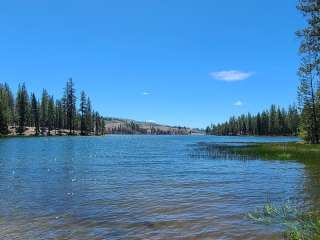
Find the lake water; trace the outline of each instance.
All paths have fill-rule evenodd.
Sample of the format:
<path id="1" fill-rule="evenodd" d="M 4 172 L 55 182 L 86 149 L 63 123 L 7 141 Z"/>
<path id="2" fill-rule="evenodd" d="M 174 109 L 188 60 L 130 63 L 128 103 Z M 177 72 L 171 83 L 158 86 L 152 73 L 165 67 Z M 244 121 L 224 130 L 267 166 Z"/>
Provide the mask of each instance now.
<path id="1" fill-rule="evenodd" d="M 288 200 L 314 205 L 320 198 L 319 168 L 292 161 L 278 161 L 246 160 L 221 156 L 214 157 L 206 153 L 201 143 L 227 142 L 278 141 L 292 141 L 297 140 L 292 138 L 217 137 L 211 136 L 106 136 L 104 137 L 61 137 L 39 138 L 9 138 L 0 140 L 0 240 L 24 239 L 22 240 L 55 239 L 99 240 L 104 239 L 281 239 L 283 230 L 277 226 L 257 224 L 247 219 L 246 214 L 256 208 L 264 205 L 268 200 L 276 204 L 281 204 Z"/>

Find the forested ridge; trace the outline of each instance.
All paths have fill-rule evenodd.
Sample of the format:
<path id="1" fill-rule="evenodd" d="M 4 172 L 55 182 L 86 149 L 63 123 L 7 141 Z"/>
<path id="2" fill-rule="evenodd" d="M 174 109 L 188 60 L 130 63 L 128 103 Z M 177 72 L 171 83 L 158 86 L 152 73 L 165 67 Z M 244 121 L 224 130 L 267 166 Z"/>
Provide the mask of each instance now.
<path id="1" fill-rule="evenodd" d="M 84 91 L 81 92 L 79 98 L 77 98 L 73 80 L 71 78 L 67 81 L 62 98 L 56 99 L 44 88 L 40 99 L 33 93 L 29 94 L 25 84 L 19 84 L 17 92 L 14 96 L 8 83 L 0 83 L 0 135 L 9 135 L 22 134 L 31 129 L 32 134 L 37 135 L 49 135 L 53 134 L 58 135 L 66 134 L 71 135 L 101 135 L 105 133 L 105 125 L 104 118 L 98 112 L 94 111 L 89 97 L 87 97 Z"/>
<path id="2" fill-rule="evenodd" d="M 208 134 L 226 135 L 297 135 L 303 138 L 306 142 L 314 144 L 320 143 L 320 4 L 318 0 L 298 0 L 297 8 L 302 14 L 306 20 L 306 24 L 303 28 L 295 33 L 301 41 L 299 50 L 301 62 L 298 71 L 298 77 L 300 82 L 298 87 L 297 108 L 291 106 L 288 110 L 280 109 L 273 104 L 270 110 L 261 112 L 253 116 L 249 114 L 238 117 L 232 117 L 224 123 L 215 125 L 208 126 L 206 130 Z"/>
<path id="3" fill-rule="evenodd" d="M 162 135 L 188 135 L 193 133 L 197 130 L 186 127 L 176 126 L 171 126 L 159 124 L 158 123 L 145 121 L 145 122 L 126 119 L 113 118 L 107 117 L 109 118 L 105 118 L 106 124 L 106 130 L 107 134 L 129 134 L 129 135 L 133 134 Z"/>

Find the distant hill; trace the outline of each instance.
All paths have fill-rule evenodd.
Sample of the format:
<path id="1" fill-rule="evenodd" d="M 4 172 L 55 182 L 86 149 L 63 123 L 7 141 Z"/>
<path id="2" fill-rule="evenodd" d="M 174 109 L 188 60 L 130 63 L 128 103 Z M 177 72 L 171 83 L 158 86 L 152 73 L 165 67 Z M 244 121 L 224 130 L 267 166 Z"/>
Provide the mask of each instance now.
<path id="1" fill-rule="evenodd" d="M 107 117 L 105 120 L 106 130 L 107 134 L 139 134 L 162 135 L 184 135 L 199 134 L 203 134 L 204 132 L 200 130 L 186 127 L 176 126 L 172 126 L 160 124 L 153 122 L 130 120 L 132 119 L 126 119 Z"/>

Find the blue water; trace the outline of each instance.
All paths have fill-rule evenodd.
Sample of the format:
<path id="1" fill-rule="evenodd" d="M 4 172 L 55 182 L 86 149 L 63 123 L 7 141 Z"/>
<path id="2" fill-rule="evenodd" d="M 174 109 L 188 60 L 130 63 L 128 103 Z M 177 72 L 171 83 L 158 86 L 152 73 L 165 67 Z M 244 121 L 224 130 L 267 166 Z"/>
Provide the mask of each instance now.
<path id="1" fill-rule="evenodd" d="M 0 240 L 23 239 L 31 240 L 46 239 L 177 239 L 282 239 L 283 229 L 276 226 L 258 225 L 247 219 L 246 214 L 270 200 L 274 203 L 282 203 L 288 200 L 299 201 L 309 200 L 308 189 L 312 188 L 312 178 L 302 163 L 294 162 L 233 159 L 223 158 L 217 159 L 202 153 L 198 143 L 231 142 L 297 141 L 292 138 L 223 137 L 203 136 L 106 136 L 102 137 L 9 138 L 0 140 Z"/>

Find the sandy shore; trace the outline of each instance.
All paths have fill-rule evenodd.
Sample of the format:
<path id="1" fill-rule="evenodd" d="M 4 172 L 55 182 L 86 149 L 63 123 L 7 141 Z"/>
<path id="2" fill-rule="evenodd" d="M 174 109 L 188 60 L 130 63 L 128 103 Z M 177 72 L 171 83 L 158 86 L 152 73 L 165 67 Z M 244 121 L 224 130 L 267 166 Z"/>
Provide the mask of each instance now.
<path id="1" fill-rule="evenodd" d="M 42 128 L 40 129 L 40 133 L 37 135 L 36 132 L 35 127 L 25 127 L 25 129 L 23 133 L 18 133 L 18 128 L 13 126 L 11 126 L 8 128 L 9 132 L 6 136 L 66 136 L 69 135 L 69 130 L 67 129 L 61 129 L 51 130 L 49 134 L 48 128 Z M 71 135 L 80 135 L 80 131 L 73 131 L 75 132 Z"/>

